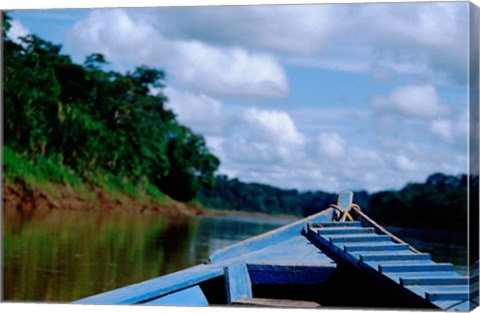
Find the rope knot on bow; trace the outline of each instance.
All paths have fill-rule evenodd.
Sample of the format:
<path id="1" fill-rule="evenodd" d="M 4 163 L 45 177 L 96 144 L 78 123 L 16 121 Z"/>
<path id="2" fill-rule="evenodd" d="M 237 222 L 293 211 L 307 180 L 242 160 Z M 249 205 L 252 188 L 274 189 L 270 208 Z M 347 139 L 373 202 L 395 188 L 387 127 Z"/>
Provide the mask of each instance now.
<path id="1" fill-rule="evenodd" d="M 360 206 L 354 203 L 350 204 L 350 205 L 343 209 L 337 205 L 333 204 L 330 204 L 329 208 L 333 208 L 335 211 L 334 221 L 339 221 L 344 222 L 348 220 L 349 221 L 353 221 L 353 217 L 350 215 L 350 211 L 353 209 L 356 211 L 361 211 Z"/>

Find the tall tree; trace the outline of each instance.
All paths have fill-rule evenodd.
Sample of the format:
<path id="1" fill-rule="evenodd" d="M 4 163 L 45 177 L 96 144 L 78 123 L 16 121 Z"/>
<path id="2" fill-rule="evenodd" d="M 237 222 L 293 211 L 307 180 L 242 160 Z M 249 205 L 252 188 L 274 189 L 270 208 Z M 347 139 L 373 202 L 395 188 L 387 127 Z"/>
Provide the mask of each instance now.
<path id="1" fill-rule="evenodd" d="M 168 100 L 163 94 L 165 75 L 164 71 L 141 65 L 131 72 L 123 73 L 108 70 L 108 62 L 102 54 L 93 54 L 87 57 L 83 65 L 74 64 L 69 56 L 61 54 L 61 47 L 31 34 L 15 42 L 8 38 L 10 19 L 6 15 L 3 26 L 5 51 L 4 56 L 5 144 L 17 151 L 27 155 L 34 161 L 36 157 L 54 155 L 56 160 L 88 179 L 91 174 L 106 173 L 134 182 L 149 182 L 155 184 L 174 198 L 186 201 L 192 199 L 202 185 L 211 184 L 214 180 L 213 175 L 219 164 L 219 160 L 209 152 L 202 136 L 195 134 L 188 128 L 178 123 L 173 112 L 164 106 Z"/>

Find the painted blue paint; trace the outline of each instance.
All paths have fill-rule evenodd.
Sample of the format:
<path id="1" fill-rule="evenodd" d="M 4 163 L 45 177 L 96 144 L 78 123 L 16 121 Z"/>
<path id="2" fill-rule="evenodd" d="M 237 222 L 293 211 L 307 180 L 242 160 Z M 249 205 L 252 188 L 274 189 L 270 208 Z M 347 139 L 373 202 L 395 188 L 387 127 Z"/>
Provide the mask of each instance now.
<path id="1" fill-rule="evenodd" d="M 342 246 L 342 249 L 346 252 L 350 252 L 371 251 L 388 251 L 392 250 L 399 251 L 405 250 L 410 251 L 408 245 L 406 244 L 399 244 L 392 242 L 385 243 L 381 242 L 383 243 L 371 243 L 367 244 L 363 243 L 350 243 Z"/>
<path id="2" fill-rule="evenodd" d="M 335 236 L 330 235 L 328 236 L 329 240 L 333 243 L 357 242 L 390 242 L 391 240 L 390 236 L 384 235 L 370 235 L 366 234 L 368 235 L 333 235 Z"/>
<path id="3" fill-rule="evenodd" d="M 406 265 L 400 264 L 378 265 L 379 271 L 383 273 L 394 272 L 406 272 L 427 271 L 433 271 L 431 272 L 440 271 L 454 271 L 454 268 L 452 264 L 439 264 L 435 263 L 429 264 L 421 263 L 419 261 L 415 263 L 405 264 Z"/>
<path id="4" fill-rule="evenodd" d="M 417 279 L 425 278 L 429 278 L 433 276 L 440 278 L 456 278 L 461 277 L 459 274 L 453 271 L 437 271 L 433 272 L 429 271 L 419 271 L 418 272 L 414 272 L 392 273 L 383 273 L 383 275 L 391 279 L 396 282 L 401 284 L 401 279 L 410 279 L 419 278 Z"/>
<path id="5" fill-rule="evenodd" d="M 464 301 L 452 300 L 447 301 L 443 300 L 444 301 L 433 301 L 433 305 L 434 304 L 441 309 L 445 311 L 455 311 L 454 307 L 460 306 L 464 303 L 468 303 L 468 301 Z M 470 311 L 468 310 L 457 310 L 460 311 Z"/>
<path id="6" fill-rule="evenodd" d="M 431 256 L 429 254 L 425 253 L 406 253 L 400 254 L 402 253 L 391 254 L 384 253 L 380 254 L 373 254 L 367 255 L 363 254 L 359 256 L 361 261 L 389 261 L 410 260 L 430 260 Z"/>
<path id="7" fill-rule="evenodd" d="M 204 265 L 200 265 L 185 270 L 143 282 L 96 295 L 73 302 L 76 304 L 133 304 L 146 301 L 183 289 L 193 286 L 203 281 L 217 277 L 222 276 L 224 272 L 222 268 Z"/>
<path id="8" fill-rule="evenodd" d="M 475 308 L 478 307 L 478 303 L 475 303 L 471 301 L 464 301 L 460 303 L 457 302 L 459 301 L 455 301 L 458 304 L 452 304 L 448 306 L 445 307 L 445 309 L 447 309 L 450 311 L 460 311 L 462 312 L 471 311 Z M 438 301 L 434 303 L 438 303 L 441 301 Z M 454 302 L 453 301 L 449 301 L 452 302 Z"/>
<path id="9" fill-rule="evenodd" d="M 418 277 L 400 278 L 400 284 L 405 286 L 410 285 L 459 285 L 468 284 L 468 277 L 439 277 L 435 274 L 431 274 L 427 277 Z"/>
<path id="10" fill-rule="evenodd" d="M 302 284 L 306 285 L 311 284 L 321 284 L 330 278 L 336 269 L 336 265 L 314 266 L 284 265 L 248 264 L 249 273 L 253 284 Z"/>
<path id="11" fill-rule="evenodd" d="M 333 215 L 333 210 L 329 209 L 316 214 L 309 217 L 290 224 L 258 236 L 256 236 L 218 251 L 210 255 L 207 261 L 213 263 L 241 256 L 248 253 L 268 247 L 289 239 L 296 235 L 300 235 L 306 228 L 307 223 L 317 223 L 331 220 Z"/>
<path id="12" fill-rule="evenodd" d="M 343 209 L 345 209 L 350 206 L 353 202 L 353 192 L 349 191 L 344 191 L 339 194 L 337 202 L 337 206 Z"/>
<path id="13" fill-rule="evenodd" d="M 272 246 L 244 255 L 241 259 L 246 263 L 279 264 L 287 264 L 294 265 L 298 264 L 305 265 L 318 266 L 324 264 L 333 264 L 332 260 L 324 254 L 304 236 L 298 235 L 290 239 Z M 296 253 L 291 253 L 293 248 Z"/>
<path id="14" fill-rule="evenodd" d="M 252 298 L 252 289 L 250 277 L 245 263 L 235 263 L 225 268 L 225 279 L 227 299 L 227 303 L 232 303 L 239 300 Z"/>
<path id="15" fill-rule="evenodd" d="M 422 288 L 428 292 L 438 292 L 442 293 L 447 292 L 463 292 L 467 294 L 468 294 L 469 290 L 467 289 L 469 289 L 467 284 L 462 284 L 464 285 L 430 285 L 420 286 L 418 287 Z"/>
<path id="16" fill-rule="evenodd" d="M 361 223 L 357 221 L 349 222 L 338 222 L 326 221 L 324 222 L 316 223 L 312 223 L 312 226 L 315 227 L 326 227 L 324 228 L 331 227 L 361 227 Z"/>
<path id="17" fill-rule="evenodd" d="M 148 302 L 144 303 L 144 305 L 173 306 L 208 306 L 208 302 L 200 287 L 199 286 L 195 286 L 190 288 L 179 291 Z"/>
<path id="18" fill-rule="evenodd" d="M 309 238 L 317 243 L 323 251 L 327 251 L 331 257 L 338 261 L 349 263 L 359 270 L 365 272 L 380 282 L 396 286 L 410 292 L 417 297 L 424 299 L 432 303 L 441 300 L 452 300 L 458 302 L 449 304 L 457 306 L 468 293 L 467 286 L 464 279 L 455 285 L 447 284 L 448 280 L 443 280 L 443 284 L 435 285 L 424 284 L 420 285 L 407 285 L 401 284 L 402 279 L 416 279 L 424 277 L 432 278 L 445 277 L 443 278 L 462 277 L 455 272 L 452 264 L 438 264 L 432 261 L 429 254 L 413 252 L 407 244 L 398 244 L 388 235 L 381 234 L 345 233 L 346 225 L 342 225 L 343 229 L 339 229 L 339 225 L 330 224 L 332 231 L 327 227 L 319 229 L 311 228 L 308 233 Z M 372 227 L 373 223 L 368 223 L 364 226 Z"/>
<path id="19" fill-rule="evenodd" d="M 374 229 L 373 228 L 351 227 L 324 227 L 320 228 L 313 228 L 316 229 L 318 234 L 323 235 L 339 235 L 344 234 L 342 235 L 351 234 L 373 233 L 374 233 Z"/>
<path id="20" fill-rule="evenodd" d="M 451 300 L 464 301 L 469 299 L 469 297 L 468 293 L 460 292 L 446 292 L 444 293 L 438 292 L 434 293 L 427 293 L 426 295 L 426 299 L 431 302 L 436 301 L 446 301 Z"/>
<path id="21" fill-rule="evenodd" d="M 373 255 L 371 256 L 380 255 L 414 255 L 419 254 L 407 249 L 403 250 L 393 250 L 373 251 L 359 251 L 351 252 L 352 255 L 358 256 L 362 255 L 363 256 L 368 256 Z"/>

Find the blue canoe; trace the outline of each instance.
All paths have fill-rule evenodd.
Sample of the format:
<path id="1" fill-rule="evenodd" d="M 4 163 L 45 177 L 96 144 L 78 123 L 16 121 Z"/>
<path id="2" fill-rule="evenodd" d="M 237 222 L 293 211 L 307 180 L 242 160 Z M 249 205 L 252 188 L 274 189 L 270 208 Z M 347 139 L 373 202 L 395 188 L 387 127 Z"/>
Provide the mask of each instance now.
<path id="1" fill-rule="evenodd" d="M 82 304 L 128 304 L 174 306 L 240 305 L 278 307 L 299 307 L 418 308 L 454 311 L 469 311 L 478 305 L 478 262 L 468 277 L 455 272 L 453 264 L 436 262 L 426 253 L 422 253 L 387 231 L 368 217 L 352 201 L 354 195 L 350 192 L 339 194 L 338 203 L 319 213 L 272 231 L 238 243 L 213 253 L 203 264 L 174 273 L 79 300 L 73 303 Z"/>

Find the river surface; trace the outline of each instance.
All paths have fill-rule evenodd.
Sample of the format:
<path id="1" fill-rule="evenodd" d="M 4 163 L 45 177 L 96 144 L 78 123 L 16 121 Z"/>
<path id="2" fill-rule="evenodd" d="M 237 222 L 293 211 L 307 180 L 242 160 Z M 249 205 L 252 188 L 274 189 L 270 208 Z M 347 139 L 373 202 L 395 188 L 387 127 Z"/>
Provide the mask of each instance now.
<path id="1" fill-rule="evenodd" d="M 170 218 L 154 215 L 145 215 L 125 213 L 94 213 L 63 211 L 53 211 L 42 218 L 28 219 L 16 216 L 3 220 L 3 301 L 39 302 L 67 302 L 167 274 L 201 263 L 214 251 L 246 238 L 274 229 L 292 221 L 288 219 L 232 216 L 219 217 Z M 400 228 L 389 229 L 423 252 L 429 252 L 436 261 L 454 263 L 459 271 L 464 271 L 467 257 L 464 236 L 437 232 L 417 232 Z"/>

